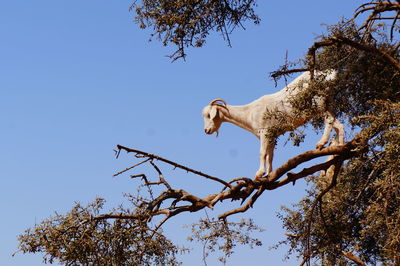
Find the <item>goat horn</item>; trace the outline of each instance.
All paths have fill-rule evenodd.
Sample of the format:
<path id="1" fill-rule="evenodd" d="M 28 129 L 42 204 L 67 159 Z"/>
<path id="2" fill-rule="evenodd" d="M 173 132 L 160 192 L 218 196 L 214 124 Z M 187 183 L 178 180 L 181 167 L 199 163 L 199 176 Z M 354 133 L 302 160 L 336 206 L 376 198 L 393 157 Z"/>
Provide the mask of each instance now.
<path id="1" fill-rule="evenodd" d="M 218 98 L 213 100 L 212 100 L 209 105 L 212 105 L 218 102 L 222 102 L 224 106 L 225 105 L 226 107 L 227 103 L 222 99 Z"/>

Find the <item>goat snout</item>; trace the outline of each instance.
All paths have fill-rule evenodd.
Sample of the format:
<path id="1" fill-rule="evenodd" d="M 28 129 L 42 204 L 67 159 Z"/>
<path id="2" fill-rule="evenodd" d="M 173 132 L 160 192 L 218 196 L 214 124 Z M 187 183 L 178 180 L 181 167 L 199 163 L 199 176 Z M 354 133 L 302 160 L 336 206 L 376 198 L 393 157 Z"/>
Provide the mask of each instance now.
<path id="1" fill-rule="evenodd" d="M 209 129 L 204 129 L 204 132 L 207 134 L 211 134 L 211 132 L 212 134 L 211 129 L 207 128 Z"/>

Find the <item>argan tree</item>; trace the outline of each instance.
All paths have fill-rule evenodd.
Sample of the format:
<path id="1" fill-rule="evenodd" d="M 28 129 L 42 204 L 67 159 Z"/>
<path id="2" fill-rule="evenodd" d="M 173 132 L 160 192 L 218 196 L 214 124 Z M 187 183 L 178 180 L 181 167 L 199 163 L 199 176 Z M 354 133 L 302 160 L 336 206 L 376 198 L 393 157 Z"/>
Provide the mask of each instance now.
<path id="1" fill-rule="evenodd" d="M 119 145 L 116 149 L 117 158 L 122 152 L 134 155 L 135 163 L 114 175 L 124 175 L 141 165 L 147 164 L 158 175 L 155 179 L 145 174 L 134 174 L 129 177 L 142 179 L 141 192 L 136 195 L 127 195 L 128 207 L 121 206 L 108 212 L 103 211 L 104 200 L 99 199 L 87 206 L 76 205 L 68 214 L 58 214 L 34 226 L 19 237 L 21 252 L 42 252 L 46 261 L 58 261 L 67 265 L 83 264 L 132 265 L 177 265 L 176 254 L 186 249 L 178 247 L 163 235 L 162 227 L 165 222 L 182 213 L 211 209 L 228 201 L 237 201 L 237 206 L 212 218 L 203 219 L 193 225 L 191 239 L 201 241 L 208 250 L 220 249 L 224 252 L 221 260 L 225 261 L 237 244 L 261 245 L 260 241 L 252 236 L 252 232 L 261 230 L 252 220 L 230 221 L 231 216 L 237 216 L 251 208 L 264 192 L 293 184 L 299 179 L 306 179 L 309 184 L 307 195 L 293 206 L 283 208 L 279 216 L 287 233 L 287 238 L 279 244 L 289 245 L 288 255 L 293 254 L 301 258 L 301 265 L 315 263 L 325 265 L 375 264 L 400 265 L 400 130 L 400 96 L 399 27 L 400 1 L 369 1 L 354 11 L 354 17 L 329 27 L 326 34 L 309 48 L 307 56 L 296 64 L 286 63 L 271 76 L 277 79 L 301 71 L 335 69 L 339 76 L 330 86 L 337 117 L 344 121 L 353 132 L 353 137 L 343 145 L 337 145 L 333 139 L 331 145 L 319 150 L 310 150 L 291 158 L 268 175 L 261 178 L 241 177 L 226 181 L 153 154 Z M 171 56 L 173 60 L 184 57 L 187 47 L 204 45 L 207 35 L 212 31 L 220 32 L 228 42 L 230 32 L 247 20 L 260 23 L 255 11 L 256 2 L 249 0 L 203 1 L 181 0 L 177 1 L 155 0 L 143 0 L 132 5 L 137 15 L 136 19 L 141 27 L 152 27 L 154 35 L 166 45 L 176 45 L 177 51 Z M 203 197 L 171 185 L 163 173 L 161 164 L 167 164 L 194 174 L 211 182 L 214 192 Z M 299 115 L 313 111 L 315 97 L 325 95 L 326 83 L 313 78 L 306 92 L 291 100 Z M 299 171 L 294 171 L 304 163 L 323 156 L 329 156 L 327 161 L 314 164 Z M 298 144 L 302 139 L 294 127 L 282 118 L 281 126 L 292 127 L 291 137 Z M 321 129 L 323 118 L 317 116 L 309 122 L 317 131 Z M 272 128 L 271 133 L 280 130 Z"/>

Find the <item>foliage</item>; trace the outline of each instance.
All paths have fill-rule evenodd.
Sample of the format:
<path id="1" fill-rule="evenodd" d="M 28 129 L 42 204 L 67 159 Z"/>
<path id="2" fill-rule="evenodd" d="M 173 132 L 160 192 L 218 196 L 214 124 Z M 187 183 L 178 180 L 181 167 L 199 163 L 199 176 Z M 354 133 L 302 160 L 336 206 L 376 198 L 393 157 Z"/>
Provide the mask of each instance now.
<path id="1" fill-rule="evenodd" d="M 223 256 L 219 257 L 220 262 L 226 263 L 228 257 L 233 254 L 233 248 L 237 245 L 235 244 L 248 245 L 251 249 L 255 246 L 261 246 L 262 242 L 256 238 L 251 237 L 250 233 L 255 231 L 262 232 L 263 230 L 254 224 L 253 220 L 249 219 L 247 221 L 243 219 L 239 222 L 235 223 L 223 220 L 208 219 L 201 219 L 199 222 L 192 225 L 192 236 L 188 238 L 190 242 L 196 240 L 203 244 L 203 257 L 204 261 L 211 251 L 213 254 L 217 249 L 223 252 Z"/>
<path id="2" fill-rule="evenodd" d="M 290 244 L 293 250 L 305 256 L 316 257 L 324 264 L 331 265 L 346 265 L 342 252 L 355 252 L 359 254 L 362 261 L 369 263 L 377 263 L 378 261 L 390 264 L 399 264 L 400 255 L 400 197 L 400 168 L 398 162 L 400 155 L 400 131 L 397 127 L 400 123 L 400 103 L 389 103 L 385 101 L 377 103 L 372 113 L 357 120 L 368 125 L 361 134 L 370 137 L 368 152 L 352 159 L 344 166 L 334 189 L 322 199 L 318 200 L 318 210 L 310 217 L 310 204 L 317 198 L 330 181 L 323 178 L 313 177 L 313 186 L 308 192 L 305 198 L 291 209 L 285 207 L 280 217 L 283 221 L 284 226 L 291 235 L 282 243 Z"/>
<path id="3" fill-rule="evenodd" d="M 179 265 L 174 256 L 178 253 L 185 250 L 176 246 L 162 234 L 160 230 L 156 231 L 149 228 L 145 222 L 137 219 L 97 219 L 105 203 L 104 199 L 98 198 L 92 203 L 84 207 L 78 203 L 65 215 L 58 214 L 35 225 L 33 229 L 27 229 L 24 234 L 19 236 L 20 246 L 20 251 L 33 253 L 40 252 L 44 253 L 43 262 L 53 263 L 56 259 L 60 264 L 71 265 Z M 121 207 L 116 210 L 120 214 L 132 215 L 131 209 L 136 211 L 141 208 L 133 208 L 125 209 Z"/>
<path id="4" fill-rule="evenodd" d="M 336 114 L 340 117 L 349 119 L 349 123 L 358 130 L 357 137 L 368 141 L 364 151 L 353 157 L 343 166 L 332 189 L 327 192 L 326 188 L 333 182 L 331 178 L 317 175 L 310 179 L 312 186 L 304 199 L 290 208 L 284 207 L 279 215 L 288 234 L 288 238 L 280 243 L 292 246 L 288 254 L 295 252 L 304 258 L 304 263 L 313 258 L 323 265 L 350 265 L 349 260 L 360 265 L 380 263 L 391 265 L 400 265 L 400 170 L 399 166 L 400 150 L 400 131 L 398 127 L 400 123 L 400 74 L 395 64 L 390 64 L 381 52 L 388 54 L 397 61 L 399 60 L 398 41 L 387 37 L 387 29 L 383 24 L 368 31 L 368 38 L 354 24 L 347 22 L 330 27 L 328 36 L 322 36 L 321 42 L 338 37 L 355 42 L 372 49 L 358 49 L 352 46 L 338 43 L 325 47 L 317 53 L 315 62 L 308 57 L 305 61 L 309 67 L 326 68 L 333 68 L 338 71 L 339 77 L 334 85 L 334 100 Z M 300 108 L 306 107 L 300 103 L 309 97 L 299 101 Z M 316 84 L 315 91 L 319 91 L 320 85 Z"/>
<path id="5" fill-rule="evenodd" d="M 230 40 L 229 35 L 235 28 L 242 25 L 246 20 L 251 20 L 254 24 L 259 24 L 259 18 L 254 12 L 253 7 L 257 4 L 252 0 L 226 0 L 222 1 L 218 0 L 180 0 L 176 1 L 164 0 L 143 0 L 141 1 L 135 1 L 131 8 L 135 10 L 136 14 L 136 20 L 141 28 L 152 27 L 154 32 L 151 36 L 156 36 L 165 46 L 171 44 L 177 46 L 177 50 L 170 56 L 173 60 L 186 57 L 185 48 L 190 47 L 202 47 L 211 31 L 216 31 L 222 34 L 223 38 L 230 44 Z"/>

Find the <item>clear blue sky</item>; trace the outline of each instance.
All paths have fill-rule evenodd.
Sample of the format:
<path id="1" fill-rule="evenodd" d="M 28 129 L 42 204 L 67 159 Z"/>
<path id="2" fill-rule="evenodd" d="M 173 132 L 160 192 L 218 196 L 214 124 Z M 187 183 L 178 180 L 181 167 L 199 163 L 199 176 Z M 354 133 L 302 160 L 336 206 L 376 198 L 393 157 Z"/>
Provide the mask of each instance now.
<path id="1" fill-rule="evenodd" d="M 151 152 L 227 180 L 241 176 L 253 177 L 258 165 L 258 141 L 253 135 L 232 125 L 223 124 L 219 137 L 204 135 L 201 108 L 214 98 L 224 98 L 229 104 L 245 104 L 264 94 L 277 90 L 267 74 L 282 64 L 287 49 L 291 60 L 302 57 L 317 35 L 326 29 L 320 23 L 334 23 L 343 16 L 349 17 L 359 1 L 340 0 L 336 1 L 259 1 L 258 12 L 262 20 L 260 26 L 246 25 L 247 29 L 236 31 L 232 36 L 233 48 L 229 48 L 218 34 L 211 35 L 203 49 L 189 49 L 187 61 L 172 62 L 164 56 L 173 52 L 156 41 L 148 42 L 149 31 L 140 29 L 132 22 L 134 14 L 127 11 L 131 1 L 78 0 L 38 0 L 34 1 L 0 1 L 0 148 L 0 212 L 2 216 L 0 230 L 0 265 L 9 266 L 42 265 L 40 255 L 11 255 L 17 248 L 17 235 L 56 212 L 65 213 L 77 201 L 86 204 L 98 196 L 106 198 L 111 208 L 121 201 L 123 192 L 135 192 L 138 184 L 124 176 L 112 179 L 112 174 L 134 163 L 124 153 L 118 161 L 114 157 L 113 147 L 120 144 Z M 239 249 L 228 261 L 228 265 L 296 265 L 296 260 L 281 262 L 286 248 L 271 251 L 267 248 L 283 238 L 283 232 L 276 214 L 282 204 L 289 204 L 304 196 L 304 181 L 264 194 L 245 216 L 253 219 L 267 231 L 258 236 L 264 243 L 264 247 L 252 249 Z M 219 191 L 218 187 L 178 170 L 171 172 L 169 166 L 161 165 L 173 184 L 202 195 Z M 274 167 L 278 166 L 297 153 L 310 149 L 316 144 L 317 137 L 311 134 L 300 148 L 293 148 L 290 144 L 283 146 L 285 138 L 281 138 L 275 154 Z M 167 234 L 182 245 L 190 231 L 181 227 L 196 221 L 199 215 L 183 215 L 166 225 Z M 190 256 L 182 256 L 183 265 L 201 265 L 201 254 L 199 246 L 195 246 Z M 207 265 L 221 265 L 212 256 Z M 220 210 L 207 212 L 217 217 Z"/>

